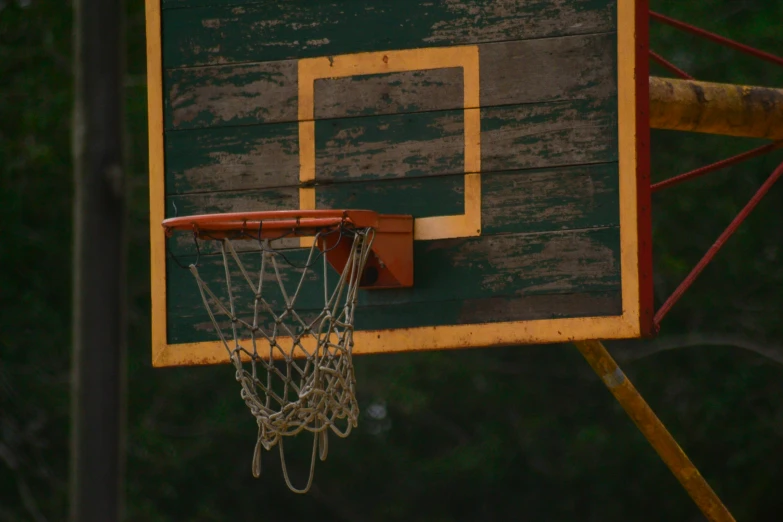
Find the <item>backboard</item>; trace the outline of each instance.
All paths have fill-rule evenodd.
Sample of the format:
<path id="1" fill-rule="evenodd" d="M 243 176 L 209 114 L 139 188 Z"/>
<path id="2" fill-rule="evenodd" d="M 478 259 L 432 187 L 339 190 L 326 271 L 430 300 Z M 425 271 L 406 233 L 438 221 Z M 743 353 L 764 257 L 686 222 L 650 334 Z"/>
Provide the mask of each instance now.
<path id="1" fill-rule="evenodd" d="M 192 214 L 265 210 L 352 208 L 414 216 L 414 284 L 412 288 L 360 291 L 354 354 L 641 337 L 652 331 L 648 129 L 647 3 L 633 0 L 486 0 L 377 2 L 373 0 L 282 2 L 263 0 L 147 0 L 153 360 L 156 367 L 226 362 L 226 350 L 216 340 L 191 275 L 171 261 L 170 254 L 186 263 L 193 257 L 192 238 L 163 236 L 162 219 Z M 223 270 L 218 254 L 207 249 L 201 252 L 202 273 Z M 290 238 L 285 246 L 295 258 L 307 239 Z"/>

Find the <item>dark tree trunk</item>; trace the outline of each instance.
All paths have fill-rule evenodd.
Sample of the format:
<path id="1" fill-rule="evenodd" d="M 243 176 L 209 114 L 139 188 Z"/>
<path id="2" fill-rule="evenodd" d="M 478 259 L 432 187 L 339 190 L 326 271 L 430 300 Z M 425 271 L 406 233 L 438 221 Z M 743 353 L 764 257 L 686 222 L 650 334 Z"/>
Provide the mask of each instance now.
<path id="1" fill-rule="evenodd" d="M 115 522 L 121 518 L 122 505 L 123 447 L 126 325 L 125 314 L 125 277 L 124 105 L 123 84 L 125 65 L 124 4 L 121 0 L 75 0 L 74 35 L 75 107 L 73 125 L 73 146 L 75 177 L 73 284 L 72 430 L 71 451 L 71 522 Z"/>

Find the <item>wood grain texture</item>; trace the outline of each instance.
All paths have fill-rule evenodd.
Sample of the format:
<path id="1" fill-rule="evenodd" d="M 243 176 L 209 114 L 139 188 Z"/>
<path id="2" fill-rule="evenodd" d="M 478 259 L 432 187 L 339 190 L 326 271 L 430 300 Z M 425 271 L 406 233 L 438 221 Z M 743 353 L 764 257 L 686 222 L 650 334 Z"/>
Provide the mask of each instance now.
<path id="1" fill-rule="evenodd" d="M 618 169 L 615 163 L 586 165 L 539 170 L 512 171 L 486 174 L 482 176 L 482 224 L 485 234 L 496 234 L 518 232 L 537 232 L 598 227 L 619 226 L 619 209 L 617 202 L 619 187 Z"/>
<path id="2" fill-rule="evenodd" d="M 585 98 L 600 98 L 616 95 L 616 68 L 614 56 L 616 52 L 617 39 L 614 33 L 504 42 L 480 46 L 481 73 L 480 78 L 481 106 L 489 106 Z"/>
<path id="3" fill-rule="evenodd" d="M 409 214 L 420 217 L 463 213 L 464 175 L 452 175 L 387 181 L 367 181 L 359 183 L 340 183 L 321 185 L 316 188 L 316 208 L 345 208 L 372 209 L 382 213 L 396 213 Z M 172 217 L 175 210 L 180 215 L 204 213 L 246 212 L 250 211 L 294 209 L 299 207 L 298 187 L 291 186 L 256 190 L 215 192 L 170 196 L 167 200 L 167 217 Z"/>
<path id="4" fill-rule="evenodd" d="M 402 114 L 416 112 L 458 109 L 463 107 L 464 91 L 463 73 L 462 68 L 435 69 L 355 76 L 340 78 L 316 80 L 314 88 L 315 98 L 315 119 L 322 119 L 385 114 Z"/>
<path id="5" fill-rule="evenodd" d="M 429 318 L 438 325 L 488 323 L 596 316 L 618 316 L 622 310 L 620 293 L 597 293 L 557 294 L 511 297 L 499 297 L 480 299 L 440 301 L 437 305 L 437 314 L 433 314 L 433 303 L 412 303 L 405 305 L 363 307 L 356 318 L 356 327 L 358 331 L 370 330 L 414 328 L 421 325 L 423 317 Z M 193 315 L 172 321 L 170 343 L 185 343 L 210 341 L 216 338 L 212 324 L 205 312 L 194 310 Z M 230 321 L 220 321 L 224 332 L 230 336 Z M 304 320 L 314 317 L 318 312 L 304 310 Z M 266 321 L 263 326 L 272 326 Z"/>
<path id="6" fill-rule="evenodd" d="M 340 183 L 318 186 L 315 193 L 317 209 L 371 209 L 381 213 L 394 214 L 407 214 L 420 217 L 464 214 L 464 175 L 452 175 L 387 181 L 370 181 L 359 183 Z M 298 187 L 280 187 L 269 189 L 202 193 L 172 196 L 167 199 L 167 216 L 212 213 L 243 212 L 265 210 L 286 210 L 300 208 Z M 171 252 L 177 256 L 193 254 L 195 249 L 192 236 L 188 234 L 177 234 L 168 240 Z M 257 243 L 250 241 L 238 241 L 235 248 L 242 251 L 258 249 Z M 214 242 L 206 241 L 200 247 L 201 253 L 214 253 L 220 248 Z M 298 246 L 298 239 L 280 244 L 276 248 Z"/>
<path id="7" fill-rule="evenodd" d="M 457 323 L 465 324 L 474 323 L 487 323 L 507 321 L 551 319 L 566 317 L 579 317 L 620 315 L 622 311 L 621 297 L 619 293 L 597 293 L 588 293 L 551 294 L 519 297 L 495 297 L 484 299 L 473 299 L 465 302 L 455 301 L 460 304 L 459 309 L 460 314 Z"/>
<path id="8" fill-rule="evenodd" d="M 361 292 L 357 315 L 361 316 L 366 310 L 378 308 L 391 315 L 416 303 L 431 303 L 430 313 L 419 319 L 419 325 L 453 324 L 454 316 L 443 317 L 439 306 L 432 304 L 455 300 L 489 299 L 570 294 L 594 294 L 613 295 L 619 292 L 618 228 L 532 234 L 514 234 L 416 243 L 415 247 L 416 285 L 413 289 Z M 170 263 L 168 273 L 170 304 L 170 342 L 176 340 L 179 331 L 193 329 L 194 322 L 204 324 L 204 341 L 212 336 L 196 285 L 190 273 Z M 308 285 L 304 287 L 297 301 L 297 310 L 318 310 L 323 304 L 323 285 L 318 272 L 312 272 Z M 222 260 L 219 255 L 202 256 L 200 272 L 205 280 L 213 281 L 216 294 L 225 298 Z M 248 315 L 252 293 L 242 279 L 240 272 L 232 267 L 232 279 L 239 287 L 246 286 L 244 293 L 237 293 L 237 309 Z M 260 256 L 256 253 L 245 253 L 240 256 L 251 274 L 257 271 Z M 304 265 L 306 252 L 300 249 L 286 253 L 290 262 Z M 299 276 L 288 270 L 284 275 L 284 284 L 294 285 Z M 273 287 L 268 298 L 274 302 L 282 302 Z M 264 280 L 274 281 L 270 273 Z"/>
<path id="9" fill-rule="evenodd" d="M 616 95 L 615 34 L 610 33 L 544 39 L 501 42 L 479 45 L 481 106 L 509 105 L 589 98 L 604 98 Z M 165 72 L 166 129 L 180 129 L 297 121 L 297 72 L 295 60 L 274 62 L 172 69 Z M 447 68 L 322 80 L 315 81 L 315 115 L 317 119 L 455 109 L 463 108 L 461 68 Z"/>
<path id="10" fill-rule="evenodd" d="M 297 111 L 297 65 L 295 60 L 228 66 L 165 70 L 165 124 L 167 129 L 181 129 L 198 127 L 296 121 Z"/>
<path id="11" fill-rule="evenodd" d="M 464 173 L 464 140 L 462 132 L 462 111 L 440 111 L 405 115 L 389 115 L 321 121 L 316 126 L 316 181 L 365 180 Z M 610 98 L 601 100 L 578 100 L 482 109 L 481 160 L 483 172 L 611 162 L 617 159 L 616 100 Z M 289 186 L 298 184 L 299 174 L 298 127 L 294 124 L 276 124 L 169 132 L 166 139 L 167 194 Z"/>
<path id="12" fill-rule="evenodd" d="M 617 142 L 616 101 L 610 99 L 561 102 L 504 107 L 495 107 L 482 110 L 482 167 L 484 171 L 506 170 L 611 161 L 616 161 L 618 156 Z"/>
<path id="13" fill-rule="evenodd" d="M 293 123 L 271 125 L 192 130 L 166 133 L 166 195 L 190 192 L 204 192 L 220 190 L 233 190 L 258 187 L 286 186 L 299 183 L 299 160 L 298 125 Z"/>
<path id="14" fill-rule="evenodd" d="M 401 0 L 380 4 L 373 0 L 359 0 L 338 3 L 327 0 L 316 0 L 308 2 L 280 2 L 268 0 L 242 5 L 203 5 L 187 4 L 187 8 L 163 10 L 163 66 L 169 68 L 226 63 L 257 62 L 361 52 L 516 40 L 613 31 L 615 26 L 615 2 L 610 0 L 468 0 L 424 4 L 416 0 Z"/>
<path id="15" fill-rule="evenodd" d="M 373 117 L 347 118 L 317 122 L 315 127 L 316 165 L 316 181 L 358 180 L 432 176 L 465 172 L 464 114 L 462 110 L 443 111 L 408 114 L 396 114 Z"/>
<path id="16" fill-rule="evenodd" d="M 617 165 L 613 163 L 535 170 L 504 171 L 482 175 L 482 222 L 484 235 L 520 232 L 530 233 L 619 226 Z M 387 213 L 409 213 L 417 217 L 458 214 L 463 211 L 463 178 L 460 174 L 427 178 L 327 184 L 315 187 L 317 208 L 368 208 Z M 275 188 L 176 195 L 167 198 L 167 217 L 178 215 L 291 209 L 299 207 L 297 186 Z M 194 253 L 193 239 L 187 234 L 179 234 L 170 239 L 170 249 L 178 256 L 186 256 Z M 237 242 L 236 248 L 243 251 L 257 248 L 253 242 Z M 205 241 L 201 248 L 206 253 L 215 252 L 215 245 Z"/>

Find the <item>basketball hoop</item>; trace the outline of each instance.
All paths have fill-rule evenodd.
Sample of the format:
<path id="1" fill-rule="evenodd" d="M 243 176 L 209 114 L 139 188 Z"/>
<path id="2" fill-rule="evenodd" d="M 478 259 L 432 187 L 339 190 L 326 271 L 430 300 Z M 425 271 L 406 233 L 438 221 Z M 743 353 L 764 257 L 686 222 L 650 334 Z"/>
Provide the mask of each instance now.
<path id="1" fill-rule="evenodd" d="M 176 231 L 191 231 L 198 259 L 188 267 L 196 281 L 207 313 L 236 370 L 236 380 L 241 384 L 241 396 L 258 423 L 258 436 L 252 463 L 253 475 L 259 477 L 261 470 L 261 450 L 278 446 L 285 480 L 292 492 L 306 493 L 312 485 L 316 456 L 325 461 L 328 449 L 328 430 L 345 438 L 357 424 L 359 412 L 355 391 L 355 380 L 352 357 L 355 310 L 359 288 L 386 288 L 411 286 L 413 282 L 412 263 L 413 220 L 411 216 L 381 215 L 371 211 L 351 210 L 310 210 L 212 214 L 167 219 L 162 223 L 168 237 Z M 305 430 L 314 435 L 309 476 L 305 488 L 297 489 L 292 485 L 285 462 L 283 437 L 296 435 Z M 223 264 L 222 277 L 206 282 L 199 271 L 200 241 L 218 241 Z M 313 237 L 306 260 L 302 266 L 294 265 L 274 242 L 287 237 Z M 305 287 L 314 282 L 323 289 L 323 306 L 318 310 L 297 311 L 297 305 Z M 255 241 L 260 252 L 238 253 L 233 244 L 235 240 Z M 247 260 L 260 261 L 258 270 L 247 269 Z M 218 296 L 217 285 L 225 285 L 225 292 Z M 338 274 L 336 282 L 330 273 L 333 268 Z M 316 276 L 316 266 L 320 266 L 321 280 Z M 242 307 L 242 293 L 249 297 Z"/>

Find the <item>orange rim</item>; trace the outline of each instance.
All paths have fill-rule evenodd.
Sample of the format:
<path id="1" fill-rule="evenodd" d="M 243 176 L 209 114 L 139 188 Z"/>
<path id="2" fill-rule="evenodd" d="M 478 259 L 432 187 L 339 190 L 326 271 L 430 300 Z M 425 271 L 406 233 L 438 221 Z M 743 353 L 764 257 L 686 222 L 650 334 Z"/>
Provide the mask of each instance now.
<path id="1" fill-rule="evenodd" d="M 379 223 L 379 213 L 367 210 L 286 210 L 284 211 L 263 211 L 193 215 L 166 219 L 161 223 L 168 235 L 176 231 L 192 231 L 196 233 L 206 232 L 227 234 L 233 232 L 252 231 L 254 236 L 265 238 L 276 235 L 283 231 L 290 231 L 293 236 L 306 236 L 320 230 L 335 228 L 344 225 L 352 225 L 358 228 L 377 228 Z"/>
<path id="2" fill-rule="evenodd" d="M 175 231 L 189 231 L 204 239 L 277 239 L 286 236 L 312 236 L 325 230 L 335 230 L 346 225 L 359 229 L 372 229 L 374 233 L 372 247 L 373 254 L 365 266 L 365 273 L 373 275 L 363 279 L 362 288 L 390 288 L 409 287 L 413 285 L 413 217 L 409 215 L 389 215 L 367 210 L 288 210 L 196 215 L 166 219 L 161 223 L 169 236 Z M 325 234 L 316 238 L 316 246 L 326 254 L 327 261 L 341 274 L 349 258 L 351 246 L 350 242 L 340 241 L 341 235 Z"/>

